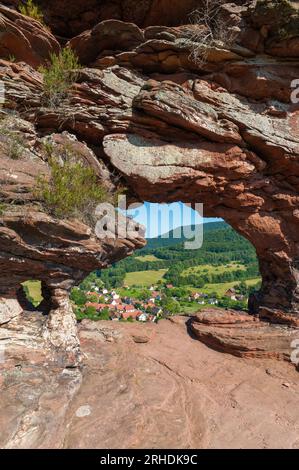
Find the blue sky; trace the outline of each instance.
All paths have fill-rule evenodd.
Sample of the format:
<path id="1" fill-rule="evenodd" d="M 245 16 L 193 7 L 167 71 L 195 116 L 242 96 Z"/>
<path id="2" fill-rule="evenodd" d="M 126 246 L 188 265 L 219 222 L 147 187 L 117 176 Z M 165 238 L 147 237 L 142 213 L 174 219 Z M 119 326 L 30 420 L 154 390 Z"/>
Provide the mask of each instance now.
<path id="1" fill-rule="evenodd" d="M 223 219 L 209 218 L 201 217 L 199 213 L 191 208 L 180 202 L 169 204 L 156 204 L 146 202 L 137 208 L 127 211 L 126 214 L 131 216 L 138 222 L 142 224 L 146 227 L 146 237 L 150 238 L 160 235 L 178 227 L 215 221 L 220 221 Z"/>

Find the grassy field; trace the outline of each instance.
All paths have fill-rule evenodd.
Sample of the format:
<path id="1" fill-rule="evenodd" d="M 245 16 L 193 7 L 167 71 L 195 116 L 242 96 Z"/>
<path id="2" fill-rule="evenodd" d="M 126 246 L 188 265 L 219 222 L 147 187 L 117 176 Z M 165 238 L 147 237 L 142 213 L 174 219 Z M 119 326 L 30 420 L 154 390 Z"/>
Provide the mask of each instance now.
<path id="1" fill-rule="evenodd" d="M 160 259 L 154 255 L 150 254 L 142 256 L 137 256 L 134 258 L 140 261 L 147 262 L 160 261 Z"/>
<path id="2" fill-rule="evenodd" d="M 129 287 L 134 285 L 147 287 L 153 284 L 155 284 L 160 280 L 162 279 L 164 275 L 167 270 L 165 269 L 156 270 L 156 271 L 152 270 L 127 273 L 125 279 L 124 284 L 129 286 Z"/>
<path id="3" fill-rule="evenodd" d="M 207 304 L 203 305 L 201 305 L 195 302 L 193 303 L 188 304 L 190 305 L 182 305 L 180 314 L 193 314 L 199 311 L 208 307 L 209 306 Z M 214 306 L 212 307 L 216 307 L 218 306 Z"/>
<path id="4" fill-rule="evenodd" d="M 43 299 L 42 297 L 41 290 L 41 282 L 39 281 L 27 281 L 22 285 L 28 287 L 29 295 L 33 300 L 33 304 L 36 306 L 40 304 Z"/>
<path id="5" fill-rule="evenodd" d="M 227 265 L 216 266 L 208 265 L 200 265 L 188 268 L 182 272 L 183 275 L 202 274 L 221 274 L 225 272 L 228 272 L 238 270 L 245 270 L 246 268 L 244 265 L 236 263 L 231 263 Z"/>
<path id="6" fill-rule="evenodd" d="M 210 293 L 216 292 L 219 296 L 223 296 L 228 289 L 233 287 L 239 283 L 241 281 L 233 281 L 231 282 L 223 283 L 211 284 L 207 285 L 202 288 L 198 289 L 192 288 L 192 291 L 200 291 L 207 294 L 212 294 Z M 245 283 L 249 286 L 251 286 L 257 284 L 260 280 L 260 278 L 256 278 L 254 279 L 246 280 Z"/>

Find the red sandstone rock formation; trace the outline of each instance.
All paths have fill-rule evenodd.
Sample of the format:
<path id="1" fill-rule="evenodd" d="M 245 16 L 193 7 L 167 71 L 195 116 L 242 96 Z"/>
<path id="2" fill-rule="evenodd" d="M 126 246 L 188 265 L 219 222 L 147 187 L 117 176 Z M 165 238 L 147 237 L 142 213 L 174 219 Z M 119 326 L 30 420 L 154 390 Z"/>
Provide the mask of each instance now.
<path id="1" fill-rule="evenodd" d="M 52 33 L 44 27 L 37 21 L 28 18 L 19 13 L 0 4 L 0 30 L 1 34 L 0 49 L 0 57 L 24 62 L 35 67 L 40 65 L 49 59 L 50 53 L 57 53 L 59 49 L 59 44 Z"/>
<path id="2" fill-rule="evenodd" d="M 193 11 L 199 4 L 201 0 L 144 0 L 140 1 L 132 0 L 88 0 L 84 2 L 76 0 L 60 0 L 59 2 L 42 0 L 36 0 L 36 3 L 40 5 L 43 11 L 47 24 L 49 24 L 55 33 L 63 37 L 71 37 L 80 33 L 92 27 L 103 20 L 114 19 L 133 22 L 139 26 L 158 25 L 177 25 L 187 21 L 189 13 Z M 15 0 L 6 0 L 2 3 L 15 7 L 20 3 Z"/>
<path id="3" fill-rule="evenodd" d="M 185 319 L 175 317 L 176 323 L 164 319 L 158 324 L 149 324 L 82 321 L 78 329 L 84 361 L 84 370 L 63 367 L 58 353 L 53 361 L 40 336 L 43 318 L 35 314 L 30 314 L 19 321 L 13 320 L 0 329 L 1 345 L 6 343 L 5 362 L 0 365 L 0 417 L 2 425 L 0 448 L 95 448 L 99 449 L 174 448 L 184 449 L 219 448 L 298 448 L 299 415 L 298 404 L 298 374 L 292 366 L 284 362 L 265 358 L 251 360 L 217 352 L 186 334 Z M 146 336 L 147 342 L 135 340 Z"/>
<path id="4" fill-rule="evenodd" d="M 0 269 L 1 273 L 0 290 L 0 323 L 4 323 L 20 313 L 16 297 L 26 309 L 22 295 L 21 283 L 29 279 L 36 279 L 42 281 L 43 304 L 40 308 L 49 314 L 48 323 L 43 336 L 54 346 L 78 353 L 78 341 L 76 333 L 76 322 L 68 297 L 71 287 L 81 282 L 91 271 L 104 268 L 128 255 L 145 244 L 140 227 L 130 220 L 124 221 L 133 236 L 119 237 L 116 226 L 115 236 L 107 232 L 107 237 L 99 239 L 92 228 L 77 220 L 60 220 L 44 212 L 36 200 L 35 189 L 38 177 L 49 174 L 44 147 L 45 140 L 38 138 L 33 127 L 26 122 L 12 116 L 5 120 L 5 132 L 12 126 L 22 134 L 22 154 L 16 159 L 9 154 L 8 138 L 5 134 L 0 137 L 0 171 L 2 182 L 0 189 L 0 198 L 6 205 L 1 217 L 0 232 L 1 245 L 0 250 Z M 49 143 L 62 150 L 66 144 L 87 164 L 93 167 L 100 181 L 108 186 L 113 184 L 107 178 L 107 170 L 98 161 L 91 149 L 66 133 L 52 134 Z"/>
<path id="5" fill-rule="evenodd" d="M 4 0 L 0 6 L 0 79 L 5 85 L 5 101 L 0 117 L 5 117 L 6 130 L 17 132 L 22 148 L 19 156 L 0 126 L 0 340 L 5 359 L 0 365 L 0 419 L 4 424 L 0 439 L 0 448 L 118 447 L 211 447 L 298 447 L 298 383 L 295 370 L 289 364 L 271 359 L 290 359 L 292 339 L 297 339 L 299 320 L 299 105 L 290 101 L 292 79 L 299 79 L 298 13 L 285 2 L 243 2 L 223 5 L 221 12 L 229 33 L 233 30 L 236 42 L 232 45 L 219 42 L 203 46 L 205 60 L 195 63 L 191 57 L 190 25 L 186 27 L 187 15 L 200 1 L 134 0 L 40 1 L 49 29 L 16 12 L 17 0 Z M 102 269 L 144 245 L 142 232 L 125 238 L 98 239 L 93 228 L 77 220 L 60 220 L 45 212 L 35 192 L 37 177 L 49 177 L 50 169 L 44 144 L 48 141 L 58 149 L 71 145 L 85 165 L 92 166 L 100 183 L 113 193 L 120 178 L 128 187 L 128 194 L 133 200 L 204 202 L 205 215 L 222 217 L 255 245 L 263 279 L 261 292 L 249 301 L 253 315 L 208 309 L 187 322 L 181 316 L 153 325 L 81 322 L 77 337 L 77 326 L 67 293 L 92 270 Z M 69 94 L 55 109 L 45 106 L 42 77 L 37 67 L 69 40 L 83 66 Z M 23 312 L 27 307 L 19 285 L 27 279 L 41 279 L 44 300 L 40 308 L 46 314 Z M 80 359 L 79 338 L 85 362 L 83 373 L 75 367 Z M 123 426 L 115 428 L 115 422 L 121 419 Z M 87 432 L 82 435 L 82 418 Z M 136 224 L 127 220 L 133 232 Z M 231 353 L 220 355 L 215 350 Z"/>
<path id="6" fill-rule="evenodd" d="M 247 314 L 229 310 L 225 311 L 218 309 L 207 308 L 194 316 L 190 321 L 190 331 L 201 341 L 215 350 L 232 354 L 238 357 L 257 358 L 272 358 L 282 360 L 289 360 L 292 352 L 292 342 L 298 338 L 298 329 L 279 328 L 270 324 L 264 322 L 253 316 Z"/>
<path id="7" fill-rule="evenodd" d="M 95 16 L 87 20 L 89 30 L 83 31 L 83 22 L 69 29 L 53 20 L 63 16 L 68 7 L 68 2 L 59 2 L 54 8 L 60 8 L 59 15 L 52 6 L 44 9 L 49 24 L 62 35 L 75 30 L 81 34 L 70 39 L 69 46 L 75 50 L 86 67 L 81 70 L 69 96 L 55 110 L 43 106 L 42 76 L 20 60 L 27 61 L 25 56 L 16 57 L 18 62 L 0 61 L 0 77 L 6 85 L 5 111 L 18 113 L 26 122 L 33 123 L 35 128 L 26 131 L 34 143 L 42 136 L 68 132 L 84 143 L 89 160 L 108 178 L 111 170 L 122 177 L 130 189 L 131 196 L 140 200 L 203 202 L 206 216 L 222 217 L 255 246 L 263 279 L 262 291 L 250 301 L 250 311 L 273 322 L 299 325 L 299 252 L 298 184 L 299 180 L 299 107 L 290 100 L 292 80 L 298 78 L 298 14 L 296 10 L 285 10 L 285 1 L 280 8 L 263 2 L 223 6 L 221 13 L 235 33 L 235 43 L 231 46 L 218 42 L 203 46 L 205 61 L 195 64 L 189 55 L 193 45 L 185 25 L 173 26 L 186 22 L 186 11 L 174 8 L 176 20 L 165 19 L 164 23 L 172 26 L 158 26 L 146 7 L 147 22 L 132 17 L 111 12 L 111 2 L 105 2 L 106 15 L 100 16 L 93 3 L 82 5 L 72 1 L 74 18 L 90 7 Z M 47 288 L 67 290 L 90 270 L 107 265 L 109 261 L 118 259 L 136 247 L 135 243 L 116 248 L 116 255 L 107 255 L 108 248 L 97 243 L 87 229 L 66 221 L 58 222 L 36 211 L 32 214 L 9 213 L 1 224 L 1 263 L 10 274 L 0 278 L 3 294 L 9 292 L 14 295 L 21 280 L 27 279 L 33 268 Z M 4 201 L 31 202 L 30 190 L 35 174 L 48 167 L 39 150 L 24 158 L 21 167 L 4 153 L 0 159 L 5 177 L 1 184 L 1 195 Z M 32 26 L 32 21 L 23 17 L 14 24 L 21 35 L 25 23 Z M 19 264 L 8 259 L 16 249 L 20 259 L 27 260 Z M 50 44 L 38 57 L 41 61 L 55 45 L 49 38 Z M 78 246 L 78 254 L 69 261 L 68 252 Z M 41 37 L 51 37 L 50 33 L 38 25 Z M 154 12 L 159 12 L 154 2 L 147 2 Z M 17 14 L 11 10 L 4 9 L 6 17 Z M 98 259 L 99 250 L 107 262 Z M 28 64 L 37 65 L 31 58 L 27 58 Z M 54 243 L 50 251 L 46 243 Z"/>

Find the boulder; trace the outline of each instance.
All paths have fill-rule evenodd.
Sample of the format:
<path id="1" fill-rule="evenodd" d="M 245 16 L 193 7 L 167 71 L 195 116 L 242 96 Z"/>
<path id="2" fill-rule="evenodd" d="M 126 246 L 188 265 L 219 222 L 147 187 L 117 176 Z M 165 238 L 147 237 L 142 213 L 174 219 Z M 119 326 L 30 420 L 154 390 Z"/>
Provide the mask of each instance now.
<path id="1" fill-rule="evenodd" d="M 16 299 L 10 299 L 0 298 L 0 326 L 7 323 L 14 318 L 20 315 L 23 311 L 22 307 L 20 305 Z"/>
<path id="2" fill-rule="evenodd" d="M 190 322 L 190 329 L 194 336 L 202 342 L 215 350 L 235 355 L 239 357 L 256 358 L 273 358 L 290 361 L 292 350 L 292 341 L 297 340 L 299 333 L 299 328 L 289 328 L 285 326 L 272 325 L 244 312 L 238 312 L 231 310 L 226 310 L 207 308 L 194 316 Z"/>
<path id="3" fill-rule="evenodd" d="M 50 59 L 50 53 L 58 53 L 60 46 L 54 35 L 43 25 L 40 22 L 25 16 L 16 11 L 0 5 L 0 32 L 1 36 L 0 45 L 0 58 L 9 59 L 24 62 L 36 68 Z"/>

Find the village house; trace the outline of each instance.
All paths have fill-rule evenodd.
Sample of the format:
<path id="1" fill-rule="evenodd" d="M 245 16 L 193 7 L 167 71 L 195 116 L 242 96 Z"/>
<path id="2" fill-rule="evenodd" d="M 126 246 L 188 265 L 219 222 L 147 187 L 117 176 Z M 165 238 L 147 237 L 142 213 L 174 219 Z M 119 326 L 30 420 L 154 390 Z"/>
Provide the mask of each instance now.
<path id="1" fill-rule="evenodd" d="M 137 311 L 136 310 L 134 306 L 132 305 L 124 305 L 123 308 L 124 306 L 124 311 L 128 313 L 133 312 Z"/>
<path id="2" fill-rule="evenodd" d="M 225 293 L 225 297 L 227 297 L 231 299 L 232 300 L 237 300 L 236 296 L 236 292 L 234 288 L 229 288 Z"/>
<path id="3" fill-rule="evenodd" d="M 85 294 L 88 296 L 95 296 L 99 297 L 99 296 L 98 292 L 93 291 L 89 291 Z"/>
<path id="4" fill-rule="evenodd" d="M 138 317 L 138 319 L 137 317 L 138 321 L 143 322 L 147 322 L 148 319 L 148 315 L 145 313 L 141 313 Z"/>
<path id="5" fill-rule="evenodd" d="M 153 322 L 155 322 L 157 320 L 157 316 L 152 314 L 148 316 L 148 321 Z"/>
<path id="6" fill-rule="evenodd" d="M 129 318 L 131 318 L 135 320 L 142 314 L 142 312 L 138 310 L 135 310 L 131 312 L 125 312 L 127 311 L 122 312 L 121 317 L 122 319 L 127 320 Z"/>
<path id="7" fill-rule="evenodd" d="M 197 292 L 195 292 L 191 294 L 191 298 L 194 300 L 196 300 L 200 298 L 201 296 L 202 295 Z"/>
<path id="8" fill-rule="evenodd" d="M 237 295 L 236 296 L 236 300 L 241 301 L 245 300 L 246 299 L 245 295 L 239 294 Z"/>
<path id="9" fill-rule="evenodd" d="M 160 315 L 163 311 L 161 307 L 156 306 L 156 308 L 155 306 L 152 310 L 152 314 L 156 315 Z"/>
<path id="10" fill-rule="evenodd" d="M 159 291 L 152 291 L 151 294 L 151 298 L 153 298 L 159 300 L 161 299 L 161 296 Z"/>
<path id="11" fill-rule="evenodd" d="M 84 305 L 87 307 L 92 307 L 96 309 L 98 311 L 100 311 L 106 308 L 109 308 L 109 305 L 95 302 L 88 302 Z"/>
<path id="12" fill-rule="evenodd" d="M 151 309 L 155 308 L 155 304 L 154 304 L 150 302 L 142 304 L 142 307 L 146 310 L 153 310 Z"/>
<path id="13" fill-rule="evenodd" d="M 161 300 L 161 293 L 154 290 L 154 285 L 152 290 L 149 289 L 151 297 L 144 301 L 138 301 L 128 296 L 122 297 L 114 290 L 102 289 L 100 293 L 96 292 L 94 288 L 87 293 L 88 296 L 92 296 L 99 301 L 94 301 L 96 300 L 86 302 L 85 306 L 95 308 L 99 313 L 105 309 L 108 309 L 110 318 L 111 320 L 116 321 L 122 319 L 126 320 L 131 317 L 133 320 L 137 320 L 143 322 L 152 321 L 150 322 L 155 322 L 160 314 L 163 313 L 163 309 L 159 306 L 155 305 L 156 300 Z M 170 289 L 173 284 L 169 284 Z M 107 303 L 101 303 L 105 301 Z"/>

